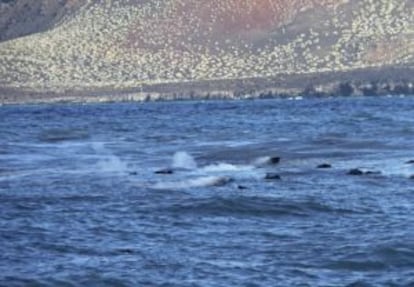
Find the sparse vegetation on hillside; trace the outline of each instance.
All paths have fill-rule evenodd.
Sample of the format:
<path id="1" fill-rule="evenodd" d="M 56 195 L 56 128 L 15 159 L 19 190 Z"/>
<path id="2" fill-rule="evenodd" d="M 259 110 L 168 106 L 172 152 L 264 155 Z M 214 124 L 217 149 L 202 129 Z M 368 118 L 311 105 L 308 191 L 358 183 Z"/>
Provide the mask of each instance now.
<path id="1" fill-rule="evenodd" d="M 72 14 L 60 18 L 54 29 L 9 41 L 0 43 L 0 86 L 4 87 L 40 91 L 50 91 L 81 90 L 98 88 L 123 89 L 152 84 L 210 80 L 270 77 L 280 74 L 294 74 L 338 71 L 394 65 L 399 66 L 412 66 L 414 59 L 414 25 L 413 4 L 407 0 L 289 0 L 219 1 L 173 0 L 161 1 L 141 0 L 116 1 L 106 0 L 99 1 L 87 0 Z"/>

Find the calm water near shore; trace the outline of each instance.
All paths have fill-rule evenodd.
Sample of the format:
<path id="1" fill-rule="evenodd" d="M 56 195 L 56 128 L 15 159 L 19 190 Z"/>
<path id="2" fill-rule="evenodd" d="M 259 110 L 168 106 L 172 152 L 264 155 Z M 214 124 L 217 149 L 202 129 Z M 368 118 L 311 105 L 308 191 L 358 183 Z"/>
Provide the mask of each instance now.
<path id="1" fill-rule="evenodd" d="M 356 98 L 304 99 L 299 101 L 277 100 L 137 103 L 6 106 L 0 108 L 0 286 L 414 286 L 414 179 L 410 179 L 414 172 L 414 97 Z M 348 175 L 350 169 L 359 169 L 363 175 Z M 270 162 L 271 157 L 281 157 L 278 164 Z M 322 164 L 329 164 L 332 168 L 316 168 Z"/>

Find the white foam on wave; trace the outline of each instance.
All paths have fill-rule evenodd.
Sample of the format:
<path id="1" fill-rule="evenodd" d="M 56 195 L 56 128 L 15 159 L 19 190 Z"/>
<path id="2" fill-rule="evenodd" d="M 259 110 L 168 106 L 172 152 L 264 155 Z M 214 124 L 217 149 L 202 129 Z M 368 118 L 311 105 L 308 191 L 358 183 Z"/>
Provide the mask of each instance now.
<path id="1" fill-rule="evenodd" d="M 262 166 L 268 164 L 271 159 L 271 157 L 267 156 L 263 156 L 258 158 L 253 161 L 253 165 L 258 166 Z"/>
<path id="2" fill-rule="evenodd" d="M 211 146 L 221 147 L 225 146 L 226 147 L 241 147 L 251 145 L 257 142 L 257 140 L 243 140 L 245 141 L 237 140 L 225 140 L 221 141 L 216 141 L 202 142 L 196 143 L 197 146 L 202 147 L 213 147 Z"/>
<path id="3" fill-rule="evenodd" d="M 195 160 L 191 155 L 186 152 L 176 152 L 173 157 L 172 167 L 178 169 L 189 169 L 187 170 L 197 169 L 197 164 Z"/>
<path id="4" fill-rule="evenodd" d="M 172 165 L 173 169 L 179 169 L 177 175 L 172 174 L 173 180 L 163 182 L 159 182 L 150 186 L 154 189 L 171 190 L 195 188 L 225 185 L 234 179 L 247 178 L 257 178 L 258 176 L 256 167 L 252 165 L 237 165 L 224 162 L 199 167 L 193 157 L 186 152 L 176 152 L 173 157 L 173 163 Z"/>
<path id="5" fill-rule="evenodd" d="M 106 155 L 97 162 L 97 168 L 98 168 L 100 172 L 117 173 L 123 173 L 127 171 L 128 169 L 127 164 L 123 162 L 120 158 L 114 155 Z"/>
<path id="6" fill-rule="evenodd" d="M 226 172 L 237 172 L 250 171 L 254 169 L 254 166 L 248 165 L 235 165 L 227 163 L 217 163 L 219 164 L 208 165 L 200 169 L 203 172 L 209 173 Z"/>
<path id="7" fill-rule="evenodd" d="M 99 156 L 99 160 L 96 164 L 97 171 L 107 173 L 124 173 L 128 171 L 128 167 L 126 163 L 121 160 L 118 156 L 114 155 L 111 151 L 106 148 L 105 149 L 104 143 L 98 142 L 94 142 L 96 143 L 92 143 L 92 147 Z"/>
<path id="8" fill-rule="evenodd" d="M 375 159 L 353 160 L 342 162 L 336 164 L 337 167 L 344 169 L 348 169 L 357 168 L 365 172 L 371 171 L 374 172 L 379 172 L 385 176 L 408 177 L 412 176 L 414 173 L 414 166 L 405 163 L 408 159 L 397 157 L 393 158 Z"/>
<path id="9" fill-rule="evenodd" d="M 218 186 L 223 185 L 229 182 L 230 180 L 229 178 L 221 176 L 203 176 L 205 177 L 200 177 L 192 179 L 189 179 L 178 181 L 163 182 L 157 183 L 152 186 L 153 189 L 162 189 L 160 190 L 171 189 L 173 190 L 178 189 L 184 189 L 201 187 Z"/>
<path id="10" fill-rule="evenodd" d="M 374 163 L 375 168 L 378 170 L 382 171 L 384 175 L 398 176 L 409 177 L 413 175 L 414 173 L 414 167 L 413 165 L 409 165 L 404 162 L 400 160 L 389 160 L 385 162 L 383 161 L 376 163 Z"/>

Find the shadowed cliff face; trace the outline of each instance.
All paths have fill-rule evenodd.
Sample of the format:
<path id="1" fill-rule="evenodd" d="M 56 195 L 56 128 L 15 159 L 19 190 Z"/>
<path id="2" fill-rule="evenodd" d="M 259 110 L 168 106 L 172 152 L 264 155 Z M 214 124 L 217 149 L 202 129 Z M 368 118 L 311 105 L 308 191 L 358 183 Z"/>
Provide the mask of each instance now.
<path id="1" fill-rule="evenodd" d="M 83 1 L 77 0 L 5 0 L 0 0 L 0 41 L 2 41 L 44 31 L 52 27 L 64 17 L 79 8 Z"/>
<path id="2" fill-rule="evenodd" d="M 266 78 L 281 74 L 302 74 L 395 66 L 412 66 L 414 62 L 414 3 L 410 0 L 225 0 L 163 0 L 127 0 L 123 1 L 103 0 L 41 0 L 37 1 L 15 0 L 7 3 L 1 2 L 2 23 L 13 20 L 15 24 L 8 27 L 3 39 L 10 36 L 38 32 L 0 44 L 0 86 L 20 89 L 61 91 L 67 89 L 111 88 L 118 89 L 130 88 L 146 84 L 212 80 L 217 79 Z M 26 27 L 29 21 L 34 23 L 29 30 L 19 30 L 12 27 Z M 21 15 L 31 14 L 30 19 Z"/>

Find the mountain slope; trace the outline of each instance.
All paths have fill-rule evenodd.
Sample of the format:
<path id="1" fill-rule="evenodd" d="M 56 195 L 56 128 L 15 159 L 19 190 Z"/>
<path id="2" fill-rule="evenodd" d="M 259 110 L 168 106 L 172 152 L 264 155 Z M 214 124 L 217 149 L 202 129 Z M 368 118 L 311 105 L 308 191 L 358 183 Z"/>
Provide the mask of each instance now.
<path id="1" fill-rule="evenodd" d="M 414 3 L 410 0 L 226 0 L 167 0 L 163 1 L 147 0 L 112 1 L 108 0 L 91 0 L 87 1 L 67 1 L 58 7 L 74 4 L 72 13 L 67 12 L 54 22 L 52 29 L 0 43 L 0 87 L 37 91 L 51 91 L 107 89 L 118 90 L 153 84 L 249 78 L 265 78 L 285 74 L 304 74 L 328 72 L 344 72 L 359 69 L 391 67 L 414 67 Z"/>
<path id="2" fill-rule="evenodd" d="M 47 30 L 51 28 L 61 20 L 77 10 L 82 2 L 78 0 L 25 0 L 0 0 L 0 41 L 3 41 Z"/>

